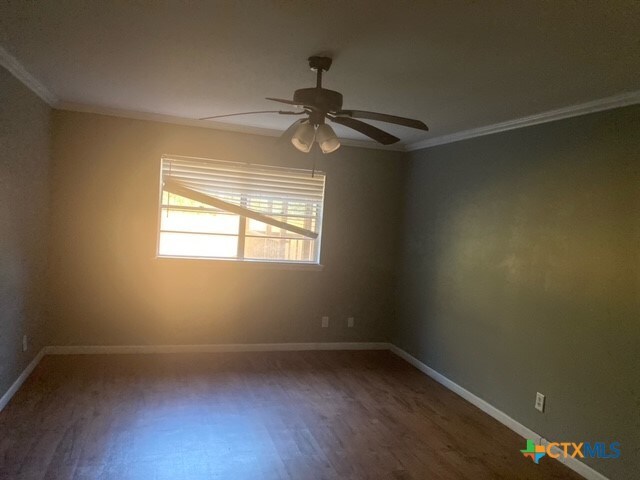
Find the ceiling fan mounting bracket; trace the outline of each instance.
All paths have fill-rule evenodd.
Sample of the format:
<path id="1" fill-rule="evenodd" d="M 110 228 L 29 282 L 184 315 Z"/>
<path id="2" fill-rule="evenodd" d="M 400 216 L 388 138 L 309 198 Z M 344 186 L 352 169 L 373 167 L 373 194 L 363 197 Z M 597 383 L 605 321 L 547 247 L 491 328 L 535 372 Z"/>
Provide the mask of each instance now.
<path id="1" fill-rule="evenodd" d="M 316 56 L 312 56 L 308 58 L 310 69 L 316 71 L 327 71 L 331 68 L 332 60 L 330 57 Z"/>

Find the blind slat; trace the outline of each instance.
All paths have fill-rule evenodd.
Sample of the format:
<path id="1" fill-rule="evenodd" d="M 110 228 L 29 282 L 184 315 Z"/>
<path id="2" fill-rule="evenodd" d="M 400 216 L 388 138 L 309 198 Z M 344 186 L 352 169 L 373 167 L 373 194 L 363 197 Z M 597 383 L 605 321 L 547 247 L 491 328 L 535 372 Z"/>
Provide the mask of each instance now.
<path id="1" fill-rule="evenodd" d="M 232 197 L 236 194 L 247 194 L 247 198 L 258 199 L 269 199 L 273 200 L 284 199 L 305 203 L 312 203 L 322 201 L 322 196 L 318 195 L 298 194 L 294 192 L 290 192 L 265 188 L 257 194 L 254 188 L 247 187 L 245 188 L 241 187 L 231 188 L 227 186 L 220 186 L 213 184 L 199 183 L 179 180 L 172 176 L 168 176 L 164 179 L 172 179 L 186 185 L 188 185 L 192 188 L 215 196 L 219 196 L 223 194 L 228 197 Z M 229 201 L 233 201 L 231 198 Z"/>
<path id="2" fill-rule="evenodd" d="M 312 188 L 304 186 L 298 186 L 294 184 L 278 184 L 248 180 L 244 182 L 232 182 L 225 179 L 213 178 L 209 176 L 187 174 L 185 175 L 165 175 L 165 178 L 170 177 L 178 181 L 206 185 L 233 190 L 238 188 L 249 189 L 256 191 L 265 191 L 266 188 L 269 191 L 296 193 L 301 195 L 322 196 L 322 189 L 318 188 Z"/>
<path id="3" fill-rule="evenodd" d="M 211 176 L 212 172 L 216 177 L 221 178 L 237 179 L 239 181 L 243 181 L 250 177 L 245 172 L 220 170 L 208 168 L 188 167 L 184 167 L 167 164 L 163 169 L 163 173 L 171 175 L 175 175 L 179 176 L 187 174 Z M 309 185 L 317 188 L 322 186 L 324 182 L 324 174 L 316 172 L 312 178 L 310 173 L 304 176 L 296 175 L 292 176 L 282 175 L 267 175 L 257 172 L 251 172 L 250 178 L 258 180 L 262 180 L 273 183 L 292 183 L 298 185 Z"/>

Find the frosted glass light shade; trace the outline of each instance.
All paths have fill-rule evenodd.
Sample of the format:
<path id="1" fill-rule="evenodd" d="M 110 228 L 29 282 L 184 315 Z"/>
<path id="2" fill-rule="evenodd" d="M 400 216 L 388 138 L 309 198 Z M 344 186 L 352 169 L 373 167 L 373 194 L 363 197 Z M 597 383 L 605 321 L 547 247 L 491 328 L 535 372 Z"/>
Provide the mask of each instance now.
<path id="1" fill-rule="evenodd" d="M 309 123 L 302 123 L 298 128 L 291 139 L 291 143 L 293 144 L 295 148 L 302 152 L 307 153 L 309 152 L 313 144 L 316 135 L 315 128 Z"/>
<path id="2" fill-rule="evenodd" d="M 328 125 L 326 124 L 322 124 L 317 127 L 316 135 L 315 138 L 319 145 L 323 153 L 327 154 L 332 152 L 338 149 L 341 145 L 333 129 Z"/>

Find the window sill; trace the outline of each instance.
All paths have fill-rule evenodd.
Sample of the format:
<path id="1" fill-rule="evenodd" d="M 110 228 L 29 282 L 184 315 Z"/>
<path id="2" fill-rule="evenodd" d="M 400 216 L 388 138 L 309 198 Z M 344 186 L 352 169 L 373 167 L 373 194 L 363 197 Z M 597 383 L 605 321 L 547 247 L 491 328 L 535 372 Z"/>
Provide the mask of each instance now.
<path id="1" fill-rule="evenodd" d="M 197 261 L 201 261 L 210 262 L 215 265 L 222 265 L 232 267 L 265 269 L 288 270 L 322 271 L 325 265 L 310 263 L 282 262 L 272 261 L 250 260 L 224 259 L 219 258 L 197 257 L 163 256 L 156 256 L 156 260 L 169 261 L 174 261 L 178 260 L 190 262 Z"/>

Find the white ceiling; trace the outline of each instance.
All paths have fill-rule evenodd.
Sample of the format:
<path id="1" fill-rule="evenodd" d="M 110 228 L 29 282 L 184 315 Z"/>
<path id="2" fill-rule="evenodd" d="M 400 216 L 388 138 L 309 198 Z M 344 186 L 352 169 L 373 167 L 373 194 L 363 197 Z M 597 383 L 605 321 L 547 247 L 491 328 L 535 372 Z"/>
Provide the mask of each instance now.
<path id="1" fill-rule="evenodd" d="M 188 118 L 250 110 L 279 109 L 280 105 L 264 100 L 266 96 L 291 98 L 294 89 L 313 86 L 315 78 L 305 61 L 311 54 L 330 53 L 335 64 L 325 76 L 325 87 L 343 92 L 346 108 L 371 110 L 422 119 L 432 128 L 429 134 L 399 127 L 385 129 L 400 136 L 408 144 L 640 89 L 640 2 L 634 1 L 401 1 L 354 0 L 288 1 L 113 2 L 75 0 L 54 2 L 6 1 L 0 4 L 0 44 L 61 102 Z M 291 116 L 261 115 L 229 118 L 226 122 L 282 130 L 292 122 Z M 364 138 L 345 129 L 339 135 Z"/>

